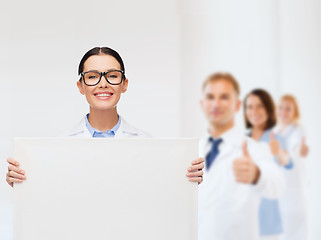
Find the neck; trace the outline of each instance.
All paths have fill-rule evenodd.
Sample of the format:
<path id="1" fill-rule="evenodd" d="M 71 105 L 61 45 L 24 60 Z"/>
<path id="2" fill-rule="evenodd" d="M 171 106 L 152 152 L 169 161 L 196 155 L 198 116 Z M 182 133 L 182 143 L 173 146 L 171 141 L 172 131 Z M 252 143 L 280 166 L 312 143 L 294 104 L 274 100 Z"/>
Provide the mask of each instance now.
<path id="1" fill-rule="evenodd" d="M 218 138 L 226 132 L 234 127 L 234 121 L 232 121 L 227 124 L 221 125 L 212 124 L 210 125 L 208 130 L 211 136 L 216 139 L 217 138 Z"/>
<path id="2" fill-rule="evenodd" d="M 287 127 L 293 123 L 289 122 L 291 123 L 280 122 L 279 125 L 281 130 L 283 130 Z"/>
<path id="3" fill-rule="evenodd" d="M 251 137 L 257 141 L 261 138 L 264 133 L 264 128 L 258 127 L 253 127 L 251 133 Z"/>
<path id="4" fill-rule="evenodd" d="M 113 128 L 117 123 L 119 119 L 118 118 L 117 109 L 115 108 L 111 110 L 99 110 L 90 108 L 90 113 L 88 119 L 89 122 L 92 127 L 102 132 L 104 132 Z"/>

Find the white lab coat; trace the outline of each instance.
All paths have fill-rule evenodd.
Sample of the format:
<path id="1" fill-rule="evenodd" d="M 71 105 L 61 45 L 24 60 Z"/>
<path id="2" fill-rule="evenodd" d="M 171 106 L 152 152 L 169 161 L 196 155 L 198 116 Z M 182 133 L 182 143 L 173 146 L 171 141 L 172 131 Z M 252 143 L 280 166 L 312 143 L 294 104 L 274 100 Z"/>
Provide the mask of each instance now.
<path id="1" fill-rule="evenodd" d="M 308 239 L 308 234 L 307 229 L 308 225 L 307 220 L 307 207 L 308 181 L 306 171 L 306 160 L 299 155 L 299 149 L 303 138 L 305 134 L 303 128 L 298 125 L 291 124 L 281 131 L 279 125 L 273 130 L 286 139 L 287 149 L 288 150 L 294 165 L 292 169 L 285 172 L 285 176 L 287 184 L 287 188 L 284 195 L 279 201 L 284 230 L 284 240 L 304 240 Z"/>
<path id="2" fill-rule="evenodd" d="M 209 170 L 204 169 L 203 183 L 199 185 L 199 240 L 255 240 L 259 239 L 259 233 L 258 214 L 259 204 L 262 196 L 273 199 L 281 196 L 285 189 L 285 180 L 278 166 L 274 161 L 267 144 L 263 143 L 258 143 L 246 136 L 243 131 L 233 128 L 221 136 L 223 140 L 219 147 L 219 154 Z M 242 143 L 246 138 L 248 150 L 252 158 L 260 169 L 260 177 L 256 185 L 252 185 L 236 183 L 233 170 L 233 161 L 238 157 L 242 157 Z M 200 140 L 200 156 L 205 157 L 210 150 L 209 135 L 207 134 Z"/>
<path id="3" fill-rule="evenodd" d="M 143 131 L 133 127 L 127 123 L 124 119 L 119 116 L 121 118 L 121 122 L 119 127 L 115 134 L 115 138 L 151 138 L 151 135 Z M 70 130 L 66 133 L 62 134 L 63 136 L 76 137 L 92 137 L 87 127 L 85 122 L 86 116 L 84 116 L 78 124 L 77 124 Z"/>

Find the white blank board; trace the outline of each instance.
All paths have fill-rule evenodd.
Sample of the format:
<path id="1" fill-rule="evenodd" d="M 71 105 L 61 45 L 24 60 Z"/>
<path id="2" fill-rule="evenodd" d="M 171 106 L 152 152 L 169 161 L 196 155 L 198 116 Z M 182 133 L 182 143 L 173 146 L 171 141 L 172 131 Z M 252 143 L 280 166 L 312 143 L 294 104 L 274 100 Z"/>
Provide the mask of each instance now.
<path id="1" fill-rule="evenodd" d="M 14 185 L 14 240 L 82 240 L 97 239 L 120 240 L 197 240 L 197 183 L 190 183 L 185 175 L 190 162 L 198 157 L 198 139 L 96 139 L 54 138 L 16 138 L 15 143 L 15 157 L 21 164 L 21 168 L 26 171 L 27 180 L 23 183 Z"/>

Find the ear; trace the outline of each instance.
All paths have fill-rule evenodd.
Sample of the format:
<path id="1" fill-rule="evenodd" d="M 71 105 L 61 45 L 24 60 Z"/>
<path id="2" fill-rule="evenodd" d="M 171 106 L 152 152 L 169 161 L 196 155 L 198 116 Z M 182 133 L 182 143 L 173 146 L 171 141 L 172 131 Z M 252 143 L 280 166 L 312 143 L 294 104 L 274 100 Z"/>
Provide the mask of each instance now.
<path id="1" fill-rule="evenodd" d="M 77 81 L 77 86 L 79 90 L 79 92 L 83 95 L 85 95 L 84 89 L 82 81 Z"/>
<path id="2" fill-rule="evenodd" d="M 122 91 L 120 92 L 125 93 L 127 91 L 128 83 L 128 79 L 127 78 L 123 81 L 122 86 Z"/>
<path id="3" fill-rule="evenodd" d="M 203 98 L 201 99 L 200 99 L 199 103 L 202 110 L 203 108 L 204 102 Z"/>
<path id="4" fill-rule="evenodd" d="M 236 105 L 236 111 L 237 113 L 240 109 L 242 105 L 242 101 L 238 99 Z"/>

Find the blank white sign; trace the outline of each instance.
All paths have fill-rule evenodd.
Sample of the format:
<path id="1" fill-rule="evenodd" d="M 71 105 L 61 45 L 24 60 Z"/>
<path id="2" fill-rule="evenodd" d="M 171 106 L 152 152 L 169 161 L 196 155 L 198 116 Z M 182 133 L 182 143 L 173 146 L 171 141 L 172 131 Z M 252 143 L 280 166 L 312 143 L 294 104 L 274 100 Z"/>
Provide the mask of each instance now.
<path id="1" fill-rule="evenodd" d="M 190 183 L 185 175 L 190 162 L 198 157 L 198 139 L 85 139 L 65 138 L 17 138 L 15 142 L 15 157 L 21 164 L 21 168 L 26 171 L 27 180 L 23 183 L 14 185 L 14 240 L 89 240 L 94 239 L 123 240 L 197 240 L 197 183 Z"/>

